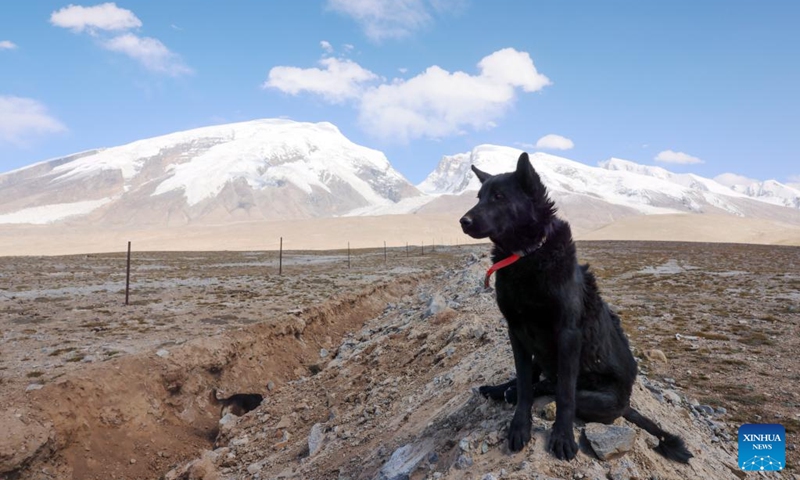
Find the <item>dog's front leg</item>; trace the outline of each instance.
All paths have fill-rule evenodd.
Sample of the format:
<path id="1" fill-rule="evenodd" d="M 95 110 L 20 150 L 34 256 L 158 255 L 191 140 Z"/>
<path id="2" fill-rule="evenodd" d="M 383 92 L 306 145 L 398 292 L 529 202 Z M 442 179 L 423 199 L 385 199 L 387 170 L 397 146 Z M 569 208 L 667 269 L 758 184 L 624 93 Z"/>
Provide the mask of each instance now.
<path id="1" fill-rule="evenodd" d="M 573 429 L 576 407 L 576 393 L 578 372 L 580 366 L 581 334 L 579 329 L 566 327 L 560 331 L 557 338 L 558 350 L 557 356 L 558 360 L 556 395 L 556 403 L 557 409 L 556 416 L 549 442 L 549 448 L 557 458 L 571 460 L 577 455 L 578 447 L 574 439 Z"/>
<path id="2" fill-rule="evenodd" d="M 508 436 L 510 450 L 514 452 L 520 451 L 530 441 L 532 424 L 531 415 L 531 410 L 533 402 L 533 379 L 534 367 L 531 354 L 525 348 L 523 344 L 516 336 L 513 329 L 509 329 L 510 340 L 514 357 L 517 379 L 517 404 L 514 416 L 510 425 Z"/>

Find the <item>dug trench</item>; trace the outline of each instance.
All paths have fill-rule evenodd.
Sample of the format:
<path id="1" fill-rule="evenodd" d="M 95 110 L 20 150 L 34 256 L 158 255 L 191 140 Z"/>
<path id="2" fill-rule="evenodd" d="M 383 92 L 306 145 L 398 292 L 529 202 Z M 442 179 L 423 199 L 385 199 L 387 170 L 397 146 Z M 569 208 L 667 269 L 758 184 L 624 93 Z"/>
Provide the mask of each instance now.
<path id="1" fill-rule="evenodd" d="M 520 453 L 510 454 L 504 441 L 513 407 L 476 396 L 473 387 L 513 376 L 513 364 L 505 327 L 492 294 L 480 288 L 489 263 L 486 246 L 455 248 L 450 256 L 421 256 L 414 273 L 390 266 L 378 287 L 370 287 L 377 269 L 374 265 L 347 276 L 340 290 L 321 289 L 307 278 L 282 291 L 281 298 L 305 288 L 331 297 L 324 304 L 269 321 L 167 347 L 168 355 L 160 357 L 156 346 L 145 353 L 78 366 L 65 375 L 49 377 L 46 368 L 22 363 L 16 372 L 43 371 L 42 389 L 15 396 L 1 420 L 0 467 L 15 461 L 17 471 L 8 478 L 70 478 L 263 479 L 274 478 L 323 479 L 546 479 L 583 478 L 734 479 L 746 476 L 737 466 L 736 429 L 743 423 L 781 423 L 787 427 L 787 478 L 796 478 L 798 406 L 796 353 L 800 347 L 800 318 L 797 314 L 800 250 L 794 247 L 640 242 L 579 242 L 581 260 L 591 262 L 606 300 L 619 312 L 641 371 L 633 395 L 633 407 L 685 439 L 694 457 L 688 466 L 665 460 L 653 451 L 654 438 L 620 419 L 616 424 L 629 438 L 622 451 L 601 460 L 585 435 L 597 427 L 577 422 L 574 434 L 581 439 L 581 451 L 573 462 L 558 461 L 545 449 L 553 415 L 546 398 L 536 405 L 532 442 Z M 207 315 L 209 297 L 234 298 L 221 285 L 250 286 L 247 297 L 218 304 L 225 313 L 268 309 L 274 300 L 250 301 L 251 290 L 277 289 L 276 278 L 259 285 L 236 255 L 232 269 L 212 291 L 187 290 L 185 296 L 205 301 L 196 307 Z M 217 445 L 212 444 L 220 409 L 209 405 L 208 394 L 213 386 L 230 393 L 267 392 L 261 407 L 221 426 Z M 49 324 L 19 324 L 20 334 L 35 339 Z M 13 301 L 8 308 L 20 310 L 48 302 Z M 20 389 L 7 375 L 3 388 L 10 391 Z M 361 276 L 360 294 L 346 294 Z M 145 308 L 169 303 L 155 298 Z M 173 330 L 154 330 L 163 337 Z"/>
<path id="2" fill-rule="evenodd" d="M 79 479 L 142 479 L 157 478 L 179 463 L 212 446 L 217 434 L 220 409 L 211 403 L 209 392 L 216 387 L 227 393 L 258 392 L 268 397 L 271 389 L 277 390 L 292 380 L 319 372 L 320 350 L 331 350 L 340 343 L 344 333 L 360 328 L 364 321 L 382 312 L 387 304 L 410 294 L 419 283 L 428 280 L 429 274 L 406 275 L 327 301 L 320 305 L 298 310 L 266 323 L 249 325 L 236 331 L 189 341 L 168 351 L 139 353 L 88 366 L 65 375 L 37 390 L 11 397 L 0 424 L 4 431 L 0 445 L 0 477 L 6 479 L 74 478 Z"/>

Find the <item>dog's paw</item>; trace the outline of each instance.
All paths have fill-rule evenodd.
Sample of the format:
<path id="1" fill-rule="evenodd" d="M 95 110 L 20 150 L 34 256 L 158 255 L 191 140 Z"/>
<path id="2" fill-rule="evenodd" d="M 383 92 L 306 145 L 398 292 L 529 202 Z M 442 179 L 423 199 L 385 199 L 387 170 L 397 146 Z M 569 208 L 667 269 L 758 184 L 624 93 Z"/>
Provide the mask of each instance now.
<path id="1" fill-rule="evenodd" d="M 520 452 L 531 439 L 531 422 L 529 418 L 527 421 L 519 421 L 515 418 L 511 423 L 508 435 L 508 443 L 509 449 L 513 452 Z"/>
<path id="2" fill-rule="evenodd" d="M 574 439 L 574 435 L 571 430 L 562 429 L 554 427 L 551 433 L 549 441 L 548 448 L 552 451 L 556 458 L 563 460 L 572 460 L 576 455 L 578 451 L 578 446 Z"/>
<path id="3" fill-rule="evenodd" d="M 510 387 L 504 391 L 504 398 L 507 403 L 514 405 L 517 403 L 517 388 L 515 387 Z"/>

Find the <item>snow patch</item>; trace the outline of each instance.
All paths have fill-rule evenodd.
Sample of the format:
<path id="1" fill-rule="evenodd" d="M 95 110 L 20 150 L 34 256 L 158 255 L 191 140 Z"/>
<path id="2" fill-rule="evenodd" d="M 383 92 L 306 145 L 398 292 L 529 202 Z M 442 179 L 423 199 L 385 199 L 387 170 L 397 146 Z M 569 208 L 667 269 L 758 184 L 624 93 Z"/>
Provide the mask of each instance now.
<path id="1" fill-rule="evenodd" d="M 52 223 L 75 216 L 86 215 L 112 201 L 113 197 L 104 199 L 60 204 L 54 204 L 29 208 L 10 213 L 0 215 L 0 224 L 35 224 L 39 225 Z"/>

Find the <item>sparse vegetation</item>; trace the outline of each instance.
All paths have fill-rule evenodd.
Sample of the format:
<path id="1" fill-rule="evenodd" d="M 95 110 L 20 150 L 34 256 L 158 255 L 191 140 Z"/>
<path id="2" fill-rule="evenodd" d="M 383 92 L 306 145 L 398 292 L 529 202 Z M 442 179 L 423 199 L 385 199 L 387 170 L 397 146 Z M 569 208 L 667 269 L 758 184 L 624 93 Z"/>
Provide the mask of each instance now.
<path id="1" fill-rule="evenodd" d="M 52 379 L 55 370 L 60 376 L 83 367 L 87 355 L 99 362 L 163 344 L 169 345 L 258 322 L 274 322 L 286 312 L 340 296 L 381 279 L 394 278 L 394 267 L 421 272 L 441 263 L 459 264 L 467 251 L 486 252 L 486 246 L 471 250 L 455 248 L 420 257 L 391 256 L 385 265 L 382 251 L 358 252 L 349 271 L 340 252 L 293 252 L 285 257 L 284 276 L 277 276 L 277 255 L 272 252 L 150 253 L 138 265 L 133 280 L 130 306 L 123 305 L 123 255 L 115 254 L 53 258 L 0 258 L 0 275 L 21 279 L 0 309 L 0 322 L 6 336 L 1 348 L 11 361 L 2 360 L 3 380 L 0 403 L 9 392 L 21 391 L 34 378 Z M 789 247 L 761 247 L 741 245 L 692 245 L 628 242 L 578 243 L 582 261 L 589 261 L 605 296 L 617 311 L 637 353 L 652 349 L 663 350 L 669 362 L 642 362 L 652 378 L 671 377 L 690 396 L 705 404 L 729 409 L 725 421 L 744 423 L 761 420 L 781 423 L 792 433 L 800 428 L 794 416 L 800 401 L 794 387 L 800 381 L 793 352 L 800 351 L 800 309 L 789 300 L 800 287 L 800 281 L 786 266 L 800 264 L 800 249 Z M 657 267 L 672 259 L 697 268 L 666 274 L 640 273 L 649 267 Z M 55 263 L 80 265 L 80 275 L 56 277 L 49 274 Z M 443 329 L 458 323 L 459 316 L 451 312 L 431 320 Z M 800 462 L 797 452 L 788 452 L 791 464 Z M 291 264 L 292 254 L 310 262 Z M 301 368 L 311 376 L 316 365 Z M 747 275 L 727 275 L 733 271 L 748 271 Z M 492 316 L 486 326 L 498 320 Z"/>

